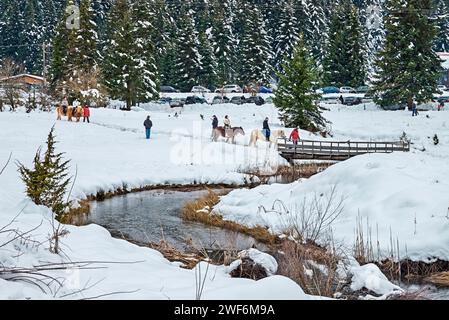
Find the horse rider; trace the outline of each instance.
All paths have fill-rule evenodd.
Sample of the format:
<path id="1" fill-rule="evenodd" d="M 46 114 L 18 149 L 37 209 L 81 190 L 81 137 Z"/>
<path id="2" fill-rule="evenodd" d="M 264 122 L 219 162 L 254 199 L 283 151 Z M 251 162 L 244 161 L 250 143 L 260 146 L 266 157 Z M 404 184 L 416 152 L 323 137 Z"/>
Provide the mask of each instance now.
<path id="1" fill-rule="evenodd" d="M 218 127 L 219 122 L 217 117 L 215 114 L 212 118 L 212 137 L 214 137 L 214 133 L 215 131 Z"/>
<path id="2" fill-rule="evenodd" d="M 229 115 L 226 115 L 224 121 L 224 126 L 225 130 L 231 129 L 231 122 L 228 116 Z"/>
<path id="3" fill-rule="evenodd" d="M 63 114 L 67 114 L 68 102 L 67 98 L 64 96 L 61 102 L 61 105 L 63 110 Z"/>
<path id="4" fill-rule="evenodd" d="M 269 119 L 268 117 L 266 118 L 265 119 L 263 123 L 263 131 L 268 142 L 269 140 L 270 142 L 271 131 L 269 125 Z"/>

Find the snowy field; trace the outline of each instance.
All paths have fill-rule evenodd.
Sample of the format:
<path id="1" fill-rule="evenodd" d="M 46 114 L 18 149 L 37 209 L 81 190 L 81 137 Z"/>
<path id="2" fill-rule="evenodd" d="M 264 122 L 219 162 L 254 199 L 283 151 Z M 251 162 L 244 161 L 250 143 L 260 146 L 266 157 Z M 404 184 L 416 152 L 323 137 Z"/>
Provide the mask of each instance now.
<path id="1" fill-rule="evenodd" d="M 56 115 L 44 113 L 0 113 L 0 164 L 5 162 L 12 151 L 12 159 L 29 165 L 38 147 L 43 145 L 50 128 L 56 123 L 57 150 L 66 153 L 66 158 L 71 160 L 71 171 L 78 174 L 72 197 L 81 198 L 101 190 L 113 190 L 125 184 L 129 187 L 163 184 L 216 183 L 241 183 L 245 180 L 242 171 L 252 168 L 274 169 L 285 161 L 262 141 L 257 149 L 247 147 L 251 129 L 261 129 L 263 119 L 268 115 L 273 129 L 280 129 L 276 108 L 271 105 L 261 106 L 249 105 L 187 106 L 176 119 L 175 110 L 159 105 L 146 105 L 131 112 L 112 110 L 92 110 L 91 124 L 56 122 Z M 414 143 L 410 154 L 377 155 L 359 157 L 339 164 L 305 182 L 288 185 L 265 186 L 251 190 L 237 190 L 222 199 L 217 208 L 228 218 L 247 224 L 266 223 L 275 231 L 280 231 L 284 217 L 273 213 L 266 216 L 260 216 L 258 207 L 262 205 L 270 207 L 278 198 L 290 206 L 316 192 L 326 193 L 332 185 L 338 184 L 338 191 L 346 198 L 344 212 L 335 225 L 334 236 L 349 247 L 353 244 L 357 214 L 367 218 L 374 231 L 378 225 L 382 250 L 388 252 L 390 227 L 394 237 L 400 240 L 401 256 L 407 254 L 416 259 L 435 257 L 449 259 L 448 207 L 449 145 L 449 112 L 427 112 L 414 119 L 409 112 L 383 112 L 371 106 L 350 108 L 334 105 L 324 114 L 331 122 L 335 140 L 398 140 L 404 130 Z M 64 255 L 58 256 L 48 252 L 48 240 L 51 229 L 50 214 L 46 208 L 36 206 L 27 199 L 13 160 L 0 178 L 0 229 L 21 212 L 9 229 L 16 228 L 25 231 L 39 226 L 30 237 L 42 245 L 33 245 L 18 239 L 0 249 L 0 263 L 6 266 L 28 267 L 50 262 L 81 261 L 124 262 L 120 264 L 97 264 L 107 269 L 62 271 L 50 274 L 66 279 L 63 289 L 55 293 L 43 293 L 35 287 L 18 282 L 0 281 L 0 298 L 12 299 L 65 297 L 72 299 L 116 293 L 102 298 L 118 299 L 195 299 L 195 271 L 184 270 L 164 259 L 158 252 L 111 238 L 107 231 L 97 226 L 80 227 L 66 226 L 69 234 L 62 239 Z M 229 278 L 224 267 L 213 267 L 208 273 L 203 299 L 307 299 L 300 287 L 287 278 L 275 276 L 258 282 Z M 215 113 L 222 123 L 223 115 L 229 115 L 233 126 L 243 126 L 247 136 L 238 138 L 236 145 L 210 142 L 210 119 Z M 150 114 L 155 125 L 151 141 L 144 140 L 143 120 Z M 0 232 L 0 244 L 8 241 L 13 234 Z M 316 139 L 320 138 L 302 131 L 302 139 Z M 433 146 L 433 135 L 438 134 L 440 145 Z M 78 293 L 84 286 L 89 289 Z"/>
<path id="2" fill-rule="evenodd" d="M 413 118 L 407 111 L 391 112 L 380 111 L 370 105 L 364 110 L 362 106 L 351 108 L 335 105 L 324 115 L 333 122 L 334 140 L 371 141 L 397 141 L 404 131 L 412 141 L 412 149 L 411 153 L 380 154 L 360 156 L 338 164 L 306 181 L 285 185 L 262 186 L 252 190 L 237 190 L 224 197 L 216 209 L 228 219 L 239 221 L 251 225 L 261 224 L 270 227 L 274 232 L 282 233 L 291 220 L 296 218 L 300 207 L 304 204 L 310 205 L 315 195 L 321 196 L 320 203 L 325 204 L 334 186 L 337 193 L 335 197 L 334 207 L 340 199 L 345 198 L 343 212 L 333 225 L 333 234 L 336 239 L 349 253 L 355 241 L 357 218 L 361 217 L 365 236 L 371 235 L 375 256 L 388 257 L 392 249 L 397 257 L 397 246 L 399 242 L 399 258 L 409 257 L 414 260 L 430 261 L 435 258 L 449 260 L 449 160 L 449 112 L 422 112 L 420 116 Z M 287 208 L 270 210 L 279 199 Z M 439 139 L 439 144 L 435 146 L 433 138 L 436 133 Z M 261 206 L 271 212 L 262 213 Z M 391 238 L 394 244 L 392 248 Z"/>

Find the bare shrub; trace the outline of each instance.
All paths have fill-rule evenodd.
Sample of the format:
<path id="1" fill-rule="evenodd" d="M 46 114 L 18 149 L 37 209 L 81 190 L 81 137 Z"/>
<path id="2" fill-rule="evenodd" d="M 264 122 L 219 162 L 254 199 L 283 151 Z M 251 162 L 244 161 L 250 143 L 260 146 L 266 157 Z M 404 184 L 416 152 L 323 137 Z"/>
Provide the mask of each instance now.
<path id="1" fill-rule="evenodd" d="M 274 202 L 271 210 L 267 210 L 264 206 L 259 208 L 259 212 L 263 217 L 263 213 L 273 212 L 278 213 L 282 220 L 281 224 L 283 225 L 284 233 L 297 241 L 304 242 L 310 241 L 317 242 L 326 238 L 331 232 L 332 225 L 339 217 L 343 213 L 345 199 L 342 195 L 339 199 L 337 193 L 337 186 L 333 185 L 327 194 L 323 193 L 319 194 L 315 193 L 312 199 L 305 198 L 300 205 L 296 205 L 292 211 L 282 202 L 278 200 Z"/>
<path id="2" fill-rule="evenodd" d="M 340 282 L 337 271 L 338 262 L 340 257 L 326 248 L 320 247 L 315 244 L 301 244 L 290 241 L 285 241 L 282 246 L 277 260 L 279 265 L 278 274 L 288 277 L 298 283 L 303 289 L 308 294 L 332 297 L 339 290 Z"/>
<path id="3" fill-rule="evenodd" d="M 4 98 L 10 106 L 12 111 L 14 111 L 20 101 L 20 92 L 21 90 L 19 85 L 12 80 L 5 79 L 1 82 L 1 86 L 3 89 Z M 6 58 L 0 62 L 0 79 L 9 78 L 20 74 L 24 72 L 24 65 L 17 63 L 13 60 L 9 58 Z"/>

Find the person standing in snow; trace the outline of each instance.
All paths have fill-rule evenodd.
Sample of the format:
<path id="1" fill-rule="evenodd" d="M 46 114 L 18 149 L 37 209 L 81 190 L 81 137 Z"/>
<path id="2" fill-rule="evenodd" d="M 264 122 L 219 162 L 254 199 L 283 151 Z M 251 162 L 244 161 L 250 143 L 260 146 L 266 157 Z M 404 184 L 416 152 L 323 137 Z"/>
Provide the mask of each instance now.
<path id="1" fill-rule="evenodd" d="M 212 118 L 212 132 L 211 136 L 212 138 L 214 137 L 214 133 L 215 131 L 218 127 L 219 122 L 217 117 L 215 114 Z"/>
<path id="2" fill-rule="evenodd" d="M 61 105 L 63 110 L 63 114 L 65 115 L 67 114 L 68 102 L 67 98 L 64 96 L 61 102 Z"/>
<path id="3" fill-rule="evenodd" d="M 413 101 L 412 106 L 412 116 L 418 116 L 418 114 L 419 114 L 417 109 L 417 105 L 416 101 Z"/>
<path id="4" fill-rule="evenodd" d="M 151 138 L 151 132 L 153 124 L 151 120 L 150 121 L 150 116 L 148 116 L 144 123 L 144 126 L 146 130 L 146 138 L 147 140 Z"/>
<path id="5" fill-rule="evenodd" d="M 224 128 L 227 129 L 231 129 L 231 122 L 228 116 L 229 115 L 226 115 L 224 121 Z"/>
<path id="6" fill-rule="evenodd" d="M 294 145 L 298 145 L 298 143 L 300 136 L 298 128 L 295 128 L 292 132 L 289 139 L 294 142 L 293 143 Z"/>
<path id="7" fill-rule="evenodd" d="M 344 99 L 342 95 L 339 97 L 339 100 L 342 105 L 343 103 L 344 105 Z"/>
<path id="8" fill-rule="evenodd" d="M 83 122 L 86 122 L 86 119 L 89 124 L 90 122 L 90 109 L 88 105 L 84 105 L 83 108 Z"/>
<path id="9" fill-rule="evenodd" d="M 270 141 L 271 131 L 269 125 L 269 119 L 268 117 L 266 118 L 265 119 L 263 123 L 263 131 L 266 137 L 267 141 Z"/>

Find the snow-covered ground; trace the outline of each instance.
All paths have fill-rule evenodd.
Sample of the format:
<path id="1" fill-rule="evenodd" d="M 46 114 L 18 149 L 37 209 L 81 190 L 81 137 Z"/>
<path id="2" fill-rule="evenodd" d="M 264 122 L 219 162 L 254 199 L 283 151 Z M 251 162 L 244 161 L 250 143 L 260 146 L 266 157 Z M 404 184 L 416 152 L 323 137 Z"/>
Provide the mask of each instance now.
<path id="1" fill-rule="evenodd" d="M 73 197 L 80 198 L 100 190 L 113 190 L 125 184 L 129 187 L 159 184 L 220 183 L 243 183 L 244 177 L 241 171 L 251 168 L 273 168 L 286 162 L 263 142 L 256 148 L 247 147 L 251 129 L 261 129 L 263 119 L 268 115 L 273 129 L 282 128 L 277 119 L 278 112 L 273 105 L 227 105 L 195 105 L 186 107 L 182 112 L 160 105 L 145 105 L 131 113 L 114 110 L 92 110 L 91 124 L 56 122 L 56 115 L 45 113 L 0 113 L 0 164 L 5 162 L 12 151 L 12 159 L 30 165 L 37 148 L 43 144 L 51 127 L 56 123 L 57 150 L 65 153 L 66 158 L 71 160 L 71 171 L 77 174 Z M 218 207 L 228 218 L 250 224 L 262 221 L 257 211 L 260 205 L 271 206 L 278 197 L 290 205 L 315 192 L 324 192 L 337 183 L 338 190 L 346 199 L 344 213 L 336 224 L 334 235 L 350 246 L 353 241 L 357 214 L 368 217 L 373 230 L 378 226 L 381 245 L 387 248 L 390 227 L 394 237 L 400 240 L 402 255 L 407 245 L 407 253 L 416 259 L 435 256 L 448 259 L 448 181 L 449 165 L 446 160 L 449 150 L 449 112 L 430 112 L 413 119 L 409 112 L 384 112 L 370 106 L 365 110 L 331 105 L 331 111 L 324 113 L 333 123 L 334 139 L 357 139 L 397 140 L 404 130 L 413 141 L 413 151 L 409 154 L 363 156 L 341 163 L 303 183 L 262 187 L 251 191 L 241 190 L 224 197 Z M 166 260 L 157 252 L 111 238 L 107 231 L 97 226 L 78 227 L 66 226 L 69 233 L 62 240 L 64 253 L 73 261 L 118 261 L 124 264 L 99 264 L 107 269 L 52 272 L 53 276 L 68 279 L 56 296 L 60 297 L 96 283 L 93 287 L 84 292 L 66 296 L 70 298 L 91 297 L 114 292 L 122 292 L 104 298 L 173 299 L 195 299 L 195 272 L 184 270 Z M 43 224 L 31 233 L 31 239 L 42 243 L 39 247 L 27 241 L 16 240 L 0 248 L 0 263 L 6 266 L 17 265 L 23 267 L 65 261 L 65 257 L 49 253 L 47 240 L 51 231 L 50 214 L 46 208 L 38 207 L 28 201 L 13 161 L 0 177 L 0 227 L 7 224 L 21 211 L 11 227 L 25 231 Z M 299 299 L 308 298 L 296 284 L 284 277 L 272 277 L 258 282 L 229 278 L 224 267 L 213 267 L 209 272 L 203 298 L 229 299 Z M 246 137 L 238 137 L 236 145 L 210 142 L 210 117 L 215 114 L 221 119 L 228 114 L 234 126 L 242 126 L 246 132 Z M 0 281 L 0 298 L 52 298 L 32 286 L 19 282 Z M 143 120 L 150 114 L 154 123 L 153 140 L 144 140 Z M 281 224 L 278 216 L 263 216 L 263 222 L 269 221 L 274 230 Z M 12 239 L 11 233 L 0 233 L 0 244 Z M 320 139 L 302 130 L 302 139 Z M 432 136 L 436 133 L 440 140 L 439 146 L 433 146 Z"/>
<path id="2" fill-rule="evenodd" d="M 316 194 L 324 205 L 334 186 L 336 191 L 334 206 L 344 197 L 344 208 L 340 216 L 333 225 L 334 236 L 349 252 L 354 244 L 358 216 L 363 222 L 365 236 L 371 235 L 375 256 L 386 257 L 393 250 L 397 256 L 397 247 L 399 243 L 399 257 L 426 261 L 434 258 L 449 259 L 449 160 L 449 111 L 421 113 L 418 118 L 405 111 L 393 112 L 379 111 L 371 105 L 364 110 L 362 106 L 349 108 L 335 105 L 324 115 L 333 122 L 334 140 L 362 140 L 397 141 L 404 131 L 413 142 L 411 153 L 377 154 L 360 156 L 338 164 L 304 182 L 296 182 L 289 185 L 262 186 L 252 190 L 237 190 L 224 197 L 215 209 L 229 219 L 252 225 L 260 224 L 270 227 L 274 232 L 281 233 L 292 220 L 296 220 L 302 204 L 310 205 Z M 439 144 L 435 146 L 433 138 L 436 133 L 439 139 Z M 286 209 L 279 207 L 279 200 L 285 205 Z"/>
<path id="3" fill-rule="evenodd" d="M 241 107 L 232 105 L 219 107 L 195 106 L 186 108 L 178 118 L 173 117 L 176 111 L 159 106 L 148 105 L 152 112 L 124 112 L 113 110 L 92 110 L 91 124 L 81 123 L 55 122 L 56 115 L 38 112 L 27 114 L 22 111 L 16 113 L 0 112 L 0 164 L 6 162 L 11 151 L 13 160 L 0 177 L 0 229 L 21 213 L 7 229 L 17 229 L 24 231 L 39 227 L 29 234 L 30 240 L 18 239 L 0 248 L 0 264 L 6 267 L 30 267 L 50 262 L 85 261 L 101 261 L 91 267 L 107 267 L 96 270 L 78 270 L 50 272 L 52 276 L 65 280 L 63 289 L 56 292 L 44 294 L 36 287 L 19 282 L 7 282 L 0 279 L 0 298 L 11 299 L 66 297 L 71 299 L 104 295 L 109 299 L 196 299 L 195 271 L 184 270 L 166 260 L 156 251 L 135 246 L 120 240 L 113 239 L 105 229 L 92 225 L 84 227 L 65 226 L 69 234 L 62 238 L 63 255 L 59 256 L 50 253 L 48 239 L 51 233 L 51 213 L 45 208 L 36 206 L 27 199 L 16 169 L 15 160 L 30 165 L 37 148 L 43 145 L 50 128 L 56 123 L 57 150 L 66 153 L 65 157 L 71 160 L 71 172 L 77 175 L 73 197 L 80 198 L 100 190 L 113 190 L 126 183 L 129 188 L 155 184 L 223 183 L 243 183 L 244 174 L 236 172 L 254 166 L 275 166 L 284 161 L 273 150 L 269 151 L 265 148 L 253 149 L 244 146 L 247 138 L 239 137 L 237 145 L 210 142 L 210 118 L 214 113 L 222 119 L 225 114 L 229 115 L 234 125 L 242 125 L 247 130 L 260 127 L 264 117 L 269 116 L 276 120 L 276 111 L 272 106 L 260 107 L 248 105 Z M 207 275 L 203 299 L 308 299 L 299 286 L 289 279 L 277 276 L 257 282 L 240 279 L 231 279 L 224 267 L 211 267 Z M 144 139 L 143 121 L 149 113 L 154 123 L 153 138 L 150 142 Z M 0 231 L 0 245 L 12 239 L 13 233 Z M 122 262 L 118 264 L 108 264 L 104 262 Z M 202 266 L 203 277 L 207 267 Z M 200 114 L 204 114 L 205 120 L 201 120 Z M 90 288 L 78 293 L 82 288 Z"/>

